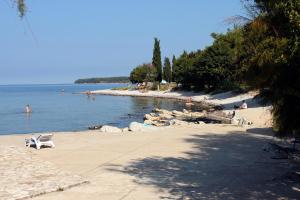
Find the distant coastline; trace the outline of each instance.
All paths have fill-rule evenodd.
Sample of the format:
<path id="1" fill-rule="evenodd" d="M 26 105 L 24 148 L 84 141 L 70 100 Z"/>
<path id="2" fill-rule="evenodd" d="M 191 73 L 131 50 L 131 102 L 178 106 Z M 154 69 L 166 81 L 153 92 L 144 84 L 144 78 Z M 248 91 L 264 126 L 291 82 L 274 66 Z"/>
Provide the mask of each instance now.
<path id="1" fill-rule="evenodd" d="M 125 76 L 120 76 L 116 77 L 105 77 L 89 78 L 78 79 L 73 83 L 78 84 L 89 84 L 94 83 L 92 84 L 99 83 L 128 83 L 130 82 L 129 77 Z"/>

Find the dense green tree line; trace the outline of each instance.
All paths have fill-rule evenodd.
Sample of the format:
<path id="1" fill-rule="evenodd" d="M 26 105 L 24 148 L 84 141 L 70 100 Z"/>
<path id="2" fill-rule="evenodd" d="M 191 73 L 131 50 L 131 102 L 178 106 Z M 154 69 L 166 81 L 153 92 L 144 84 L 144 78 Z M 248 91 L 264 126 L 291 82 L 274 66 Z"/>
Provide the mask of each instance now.
<path id="1" fill-rule="evenodd" d="M 239 28 L 234 28 L 233 30 L 229 30 L 226 34 L 219 34 L 213 33 L 211 36 L 213 37 L 214 41 L 212 45 L 204 49 L 189 53 L 185 52 L 174 61 L 173 66 L 173 76 L 175 81 L 182 84 L 183 88 L 210 91 L 221 89 L 232 89 L 243 83 L 242 71 L 239 66 L 238 60 L 239 60 L 240 51 L 242 40 L 242 30 Z"/>
<path id="2" fill-rule="evenodd" d="M 157 77 L 157 72 L 155 67 L 151 64 L 142 64 L 133 69 L 131 73 L 130 74 L 130 81 L 133 83 L 153 82 L 156 81 Z"/>
<path id="3" fill-rule="evenodd" d="M 75 84 L 79 84 L 92 83 L 126 83 L 130 82 L 129 79 L 129 77 L 125 77 L 121 76 L 122 77 L 107 77 L 97 78 L 93 78 L 79 79 L 75 81 Z"/>
<path id="4" fill-rule="evenodd" d="M 211 34 L 214 40 L 212 44 L 204 49 L 191 52 L 185 52 L 177 58 L 173 57 L 171 67 L 169 59 L 165 59 L 164 69 L 162 73 L 164 78 L 169 82 L 174 81 L 179 84 L 185 89 L 202 90 L 207 91 L 230 90 L 238 88 L 258 89 L 260 92 L 260 96 L 264 103 L 271 103 L 274 122 L 274 126 L 282 135 L 300 134 L 300 118 L 298 115 L 300 112 L 300 68 L 299 64 L 300 58 L 300 0 L 244 0 L 252 17 L 251 19 L 244 20 L 244 24 L 237 26 L 223 34 Z M 155 54 L 159 48 L 159 41 L 155 38 L 154 57 L 156 61 L 152 63 L 156 68 L 156 81 L 160 81 L 161 73 L 160 54 Z"/>

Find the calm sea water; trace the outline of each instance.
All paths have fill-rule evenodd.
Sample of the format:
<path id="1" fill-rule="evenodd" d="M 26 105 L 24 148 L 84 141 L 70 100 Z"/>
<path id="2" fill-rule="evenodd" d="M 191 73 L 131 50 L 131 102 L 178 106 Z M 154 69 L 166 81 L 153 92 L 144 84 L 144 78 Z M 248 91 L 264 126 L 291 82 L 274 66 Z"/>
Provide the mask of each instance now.
<path id="1" fill-rule="evenodd" d="M 124 86 L 124 84 L 86 84 L 82 85 L 68 84 L 61 84 L 57 85 L 16 85 L 0 86 L 0 135 L 7 134 L 34 133 L 39 132 L 62 131 L 74 131 L 85 130 L 90 126 L 102 124 L 109 124 L 114 126 L 123 127 L 127 126 L 132 121 L 137 121 L 142 122 L 143 115 L 150 112 L 155 107 L 167 109 L 181 109 L 185 107 L 184 103 L 173 100 L 149 98 L 106 96 L 98 95 L 89 97 L 82 94 L 73 94 L 75 93 L 89 90 L 106 89 L 115 87 Z M 33 111 L 30 115 L 24 114 L 25 105 L 29 103 Z"/>

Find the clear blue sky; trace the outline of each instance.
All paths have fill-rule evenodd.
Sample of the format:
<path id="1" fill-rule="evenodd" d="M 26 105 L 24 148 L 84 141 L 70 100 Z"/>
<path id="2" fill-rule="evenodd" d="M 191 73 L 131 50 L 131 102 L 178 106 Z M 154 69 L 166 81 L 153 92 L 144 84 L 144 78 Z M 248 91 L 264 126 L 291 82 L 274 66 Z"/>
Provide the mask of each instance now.
<path id="1" fill-rule="evenodd" d="M 132 68 L 139 64 L 146 62 L 151 62 L 154 37 L 158 37 L 161 41 L 162 56 L 180 55 L 185 50 L 189 51 L 203 48 L 212 42 L 210 32 L 225 32 L 229 25 L 224 22 L 228 17 L 244 13 L 240 0 L 126 0 L 27 0 L 29 11 L 27 15 L 27 22 L 19 19 L 15 9 L 8 5 L 11 0 L 0 0 L 0 84 L 45 83 L 72 83 L 76 78 L 128 75 Z M 29 27 L 31 27 L 32 35 Z"/>

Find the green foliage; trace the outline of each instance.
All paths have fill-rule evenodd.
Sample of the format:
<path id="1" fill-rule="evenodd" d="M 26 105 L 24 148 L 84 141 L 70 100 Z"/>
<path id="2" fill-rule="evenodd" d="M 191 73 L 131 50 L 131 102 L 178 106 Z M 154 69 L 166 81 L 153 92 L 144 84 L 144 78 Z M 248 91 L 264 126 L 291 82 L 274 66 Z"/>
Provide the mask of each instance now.
<path id="1" fill-rule="evenodd" d="M 143 64 L 134 68 L 130 74 L 130 81 L 133 83 L 137 83 L 150 82 L 155 81 L 156 75 L 156 69 L 150 64 Z"/>
<path id="2" fill-rule="evenodd" d="M 291 134 L 300 134 L 300 117 L 298 116 L 300 112 L 300 68 L 299 64 L 300 56 L 300 0 L 244 0 L 248 11 L 250 15 L 250 19 L 244 18 L 244 24 L 239 27 L 235 27 L 224 34 L 211 34 L 214 40 L 213 44 L 202 50 L 191 52 L 185 52 L 176 59 L 173 55 L 172 64 L 172 77 L 168 76 L 169 70 L 169 60 L 165 59 L 164 70 L 164 77 L 169 81 L 171 80 L 182 85 L 183 89 L 188 89 L 210 91 L 219 91 L 241 89 L 249 88 L 254 89 L 259 89 L 261 98 L 264 103 L 271 103 L 274 122 L 274 127 L 284 136 Z M 155 81 L 161 81 L 161 55 L 160 51 L 159 40 L 155 38 L 152 64 L 156 70 L 153 77 Z"/>
<path id="3" fill-rule="evenodd" d="M 175 81 L 173 71 L 174 73 L 175 62 L 176 64 L 176 59 L 175 55 L 173 55 L 172 62 L 172 68 L 171 66 L 172 74 L 172 79 L 171 80 L 172 82 Z"/>
<path id="4" fill-rule="evenodd" d="M 155 37 L 153 53 L 152 64 L 156 69 L 156 76 L 155 81 L 159 82 L 159 84 L 162 80 L 162 63 L 161 58 L 160 41 L 156 38 Z"/>
<path id="5" fill-rule="evenodd" d="M 171 64 L 169 58 L 166 57 L 164 61 L 164 66 L 163 70 L 164 80 L 166 80 L 169 84 L 172 80 L 172 73 Z"/>
<path id="6" fill-rule="evenodd" d="M 300 112 L 300 68 L 299 64 L 300 56 L 300 0 L 278 0 L 274 1 L 268 0 L 256 0 L 256 6 L 260 13 L 259 16 L 245 26 L 243 30 L 245 41 L 243 44 L 245 50 L 242 62 L 243 66 L 248 66 L 248 79 L 251 86 L 260 90 L 260 95 L 265 103 L 270 102 L 272 105 L 273 118 L 275 128 L 283 135 L 296 134 L 300 134 L 300 117 L 298 116 Z"/>
<path id="7" fill-rule="evenodd" d="M 173 72 L 174 80 L 178 83 L 182 84 L 183 88 L 186 89 L 190 89 L 191 87 L 195 82 L 195 77 L 196 79 L 195 72 L 195 60 L 197 53 L 193 53 L 193 52 L 189 54 L 185 51 L 184 52 L 173 64 Z"/>
<path id="8" fill-rule="evenodd" d="M 75 81 L 75 84 L 79 84 L 92 83 L 128 83 L 129 81 L 129 77 L 106 77 L 102 78 L 93 78 L 79 79 Z"/>
<path id="9" fill-rule="evenodd" d="M 25 15 L 27 8 L 26 7 L 25 0 L 18 0 L 16 1 L 19 14 L 19 15 L 22 19 Z"/>
<path id="10" fill-rule="evenodd" d="M 209 91 L 216 90 L 226 90 L 234 88 L 242 82 L 242 71 L 239 66 L 238 62 L 241 46 L 241 42 L 243 41 L 242 32 L 238 27 L 229 31 L 225 34 L 219 34 L 213 33 L 214 43 L 202 51 L 193 52 L 189 53 L 185 52 L 176 60 L 173 63 L 173 75 L 175 81 L 182 84 L 183 88 L 189 89 L 192 88 L 198 90 L 205 90 Z"/>

